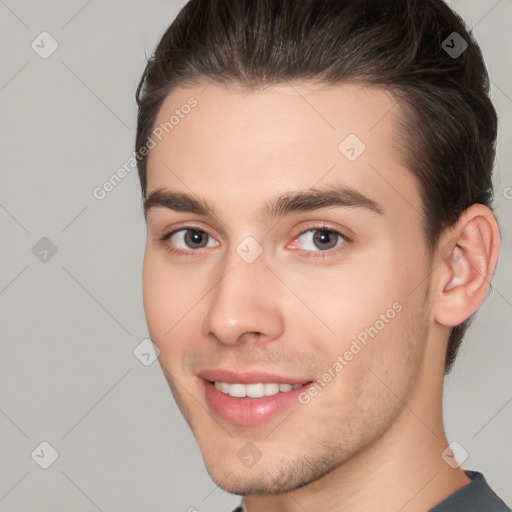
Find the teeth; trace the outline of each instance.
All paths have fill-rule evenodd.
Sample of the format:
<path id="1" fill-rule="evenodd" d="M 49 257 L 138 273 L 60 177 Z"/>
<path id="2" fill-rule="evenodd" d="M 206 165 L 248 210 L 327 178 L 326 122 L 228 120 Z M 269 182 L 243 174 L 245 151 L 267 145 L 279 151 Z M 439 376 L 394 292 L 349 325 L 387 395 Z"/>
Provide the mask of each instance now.
<path id="1" fill-rule="evenodd" d="M 229 385 L 228 390 L 229 395 L 235 397 L 245 397 L 246 395 L 246 386 L 243 384 L 231 384 L 233 385 Z"/>
<path id="2" fill-rule="evenodd" d="M 235 384 L 215 381 L 214 385 L 216 389 L 225 394 L 229 394 L 230 396 L 239 398 L 246 397 L 256 398 L 275 395 L 280 392 L 286 392 L 299 387 L 303 384 L 297 384 L 293 385 L 285 383 L 284 384 L 272 383 L 259 383 L 249 384 L 233 383 Z"/>
<path id="3" fill-rule="evenodd" d="M 246 396 L 248 396 L 254 398 L 261 397 L 265 396 L 265 385 L 261 383 L 256 383 L 258 384 L 250 384 L 245 386 L 246 390 Z"/>

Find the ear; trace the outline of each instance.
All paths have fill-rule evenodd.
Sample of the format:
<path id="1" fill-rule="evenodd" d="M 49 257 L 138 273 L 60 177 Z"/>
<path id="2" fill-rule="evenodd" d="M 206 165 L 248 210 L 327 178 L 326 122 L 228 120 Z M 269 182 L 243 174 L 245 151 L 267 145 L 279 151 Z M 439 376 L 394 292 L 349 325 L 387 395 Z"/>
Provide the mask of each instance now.
<path id="1" fill-rule="evenodd" d="M 456 225 L 443 234 L 440 240 L 436 268 L 436 288 L 433 292 L 432 303 L 434 318 L 438 323 L 448 327 L 453 327 L 461 323 L 473 314 L 480 306 L 486 298 L 497 261 L 500 247 L 500 235 L 498 223 L 494 215 L 489 208 L 480 204 L 474 204 L 463 212 Z"/>

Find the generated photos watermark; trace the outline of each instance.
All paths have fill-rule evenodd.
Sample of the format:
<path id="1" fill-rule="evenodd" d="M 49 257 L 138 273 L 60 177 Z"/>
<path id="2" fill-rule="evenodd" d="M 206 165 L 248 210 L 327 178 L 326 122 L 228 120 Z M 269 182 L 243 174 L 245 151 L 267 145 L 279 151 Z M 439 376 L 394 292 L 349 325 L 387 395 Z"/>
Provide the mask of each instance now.
<path id="1" fill-rule="evenodd" d="M 136 168 L 138 162 L 145 158 L 149 153 L 158 143 L 162 141 L 164 134 L 170 133 L 198 104 L 198 100 L 191 96 L 184 104 L 174 110 L 174 114 L 169 117 L 168 121 L 159 124 L 148 137 L 145 144 L 136 152 L 134 151 L 129 159 L 101 185 L 94 188 L 92 192 L 94 198 L 101 201 L 106 198 L 108 194 L 114 190 L 117 185 Z"/>
<path id="2" fill-rule="evenodd" d="M 375 338 L 396 316 L 404 308 L 400 302 L 395 302 L 392 307 L 387 309 L 385 313 L 380 314 L 378 319 L 370 326 L 361 331 L 351 342 L 350 347 L 342 355 L 338 355 L 336 361 L 322 374 L 321 378 L 318 379 L 304 391 L 298 395 L 298 400 L 301 404 L 306 405 L 322 390 L 326 387 L 328 383 L 348 365 L 368 344 L 369 340 Z"/>

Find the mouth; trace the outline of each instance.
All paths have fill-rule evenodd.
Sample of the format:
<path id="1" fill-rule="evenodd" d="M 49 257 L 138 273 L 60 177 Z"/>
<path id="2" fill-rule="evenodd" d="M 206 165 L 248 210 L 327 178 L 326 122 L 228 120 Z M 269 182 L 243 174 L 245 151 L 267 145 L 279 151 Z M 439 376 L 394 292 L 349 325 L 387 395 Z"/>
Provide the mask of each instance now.
<path id="1" fill-rule="evenodd" d="M 299 405 L 298 396 L 312 384 L 313 380 L 278 376 L 260 373 L 235 374 L 231 372 L 221 372 L 217 371 L 200 374 L 198 378 L 203 395 L 211 413 L 229 423 L 248 427 L 263 424 L 278 416 L 283 415 Z"/>

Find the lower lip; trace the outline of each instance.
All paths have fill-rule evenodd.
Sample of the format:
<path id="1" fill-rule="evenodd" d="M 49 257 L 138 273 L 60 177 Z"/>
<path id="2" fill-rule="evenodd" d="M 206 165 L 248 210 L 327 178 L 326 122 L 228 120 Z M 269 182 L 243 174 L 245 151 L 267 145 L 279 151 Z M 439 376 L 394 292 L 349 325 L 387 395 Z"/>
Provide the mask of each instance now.
<path id="1" fill-rule="evenodd" d="M 298 395 L 303 392 L 313 383 L 308 383 L 298 388 L 285 392 L 280 392 L 274 395 L 257 398 L 246 397 L 242 398 L 233 397 L 216 389 L 213 383 L 200 378 L 202 382 L 207 403 L 216 414 L 229 422 L 245 426 L 251 426 L 265 423 L 291 407 L 298 402 Z"/>

